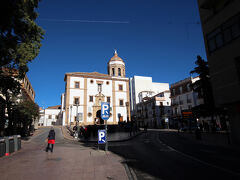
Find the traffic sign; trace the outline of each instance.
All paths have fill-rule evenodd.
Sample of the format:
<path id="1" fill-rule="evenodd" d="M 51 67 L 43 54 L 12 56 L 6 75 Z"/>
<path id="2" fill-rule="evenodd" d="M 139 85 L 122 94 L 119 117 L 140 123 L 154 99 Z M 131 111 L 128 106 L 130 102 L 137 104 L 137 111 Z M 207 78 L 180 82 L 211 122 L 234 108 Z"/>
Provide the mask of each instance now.
<path id="1" fill-rule="evenodd" d="M 106 142 L 106 131 L 104 130 L 98 130 L 98 144 L 105 144 Z"/>
<path id="2" fill-rule="evenodd" d="M 110 116 L 110 107 L 109 103 L 105 102 L 102 102 L 101 105 L 101 118 L 104 120 L 108 120 Z"/>

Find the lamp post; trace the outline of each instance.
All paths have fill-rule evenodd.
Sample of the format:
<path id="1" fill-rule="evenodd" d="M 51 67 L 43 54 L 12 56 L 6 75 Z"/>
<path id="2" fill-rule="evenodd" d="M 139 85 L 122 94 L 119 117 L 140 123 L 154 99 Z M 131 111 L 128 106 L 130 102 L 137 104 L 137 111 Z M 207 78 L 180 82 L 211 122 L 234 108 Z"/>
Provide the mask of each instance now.
<path id="1" fill-rule="evenodd" d="M 77 102 L 76 105 L 76 115 L 77 127 L 77 131 L 79 135 L 79 121 L 78 112 L 78 108 L 79 102 Z"/>
<path id="2" fill-rule="evenodd" d="M 72 104 L 70 107 L 70 129 L 71 127 L 72 115 Z"/>

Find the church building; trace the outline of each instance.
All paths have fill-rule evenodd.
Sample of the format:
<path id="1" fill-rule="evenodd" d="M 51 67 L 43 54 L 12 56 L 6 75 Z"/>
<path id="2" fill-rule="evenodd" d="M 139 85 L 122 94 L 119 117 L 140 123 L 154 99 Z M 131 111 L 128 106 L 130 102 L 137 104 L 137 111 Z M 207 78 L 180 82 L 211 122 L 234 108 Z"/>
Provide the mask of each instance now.
<path id="1" fill-rule="evenodd" d="M 129 79 L 125 77 L 125 64 L 123 60 L 119 57 L 115 50 L 114 56 L 109 60 L 107 70 L 108 68 L 108 74 L 104 74 L 96 72 L 76 72 L 66 73 L 64 78 L 65 84 L 65 92 L 62 96 L 61 101 L 62 99 L 62 118 L 63 122 L 62 125 L 75 125 L 77 120 L 79 120 L 79 125 L 85 125 L 104 124 L 104 122 L 101 118 L 101 102 L 110 102 L 110 117 L 107 124 L 118 124 L 118 122 L 129 121 L 131 116 L 130 117 Z"/>

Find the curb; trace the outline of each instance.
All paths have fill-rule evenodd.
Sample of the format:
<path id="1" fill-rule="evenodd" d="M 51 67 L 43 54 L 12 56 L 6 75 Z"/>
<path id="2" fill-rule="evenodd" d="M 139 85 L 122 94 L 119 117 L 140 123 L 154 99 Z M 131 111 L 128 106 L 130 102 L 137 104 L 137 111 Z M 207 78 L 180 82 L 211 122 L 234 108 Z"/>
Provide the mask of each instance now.
<path id="1" fill-rule="evenodd" d="M 74 138 L 72 139 L 66 136 L 64 132 L 63 131 L 63 126 L 61 126 L 62 133 L 65 139 L 73 141 L 75 141 L 87 143 L 96 143 L 99 141 L 95 140 L 97 141 L 89 140 L 91 141 L 85 140 L 75 140 Z M 107 142 L 122 142 L 130 140 L 134 138 L 143 133 L 145 132 L 141 131 L 136 134 L 130 137 L 122 139 L 116 140 L 111 140 Z"/>
<path id="2" fill-rule="evenodd" d="M 124 162 L 122 163 L 124 167 L 129 180 L 138 180 L 138 179 L 135 173 L 132 168 L 131 168 L 127 165 L 128 164 Z"/>
<path id="3" fill-rule="evenodd" d="M 66 136 L 63 130 L 63 126 L 61 126 L 61 130 L 64 138 L 65 139 L 73 141 L 77 141 L 73 138 L 70 138 Z M 68 132 L 68 129 L 67 130 Z"/>
<path id="4" fill-rule="evenodd" d="M 107 142 L 122 142 L 130 140 L 134 138 L 143 133 L 145 133 L 141 131 L 141 132 L 138 133 L 130 137 L 122 139 L 116 140 L 111 140 Z M 95 140 L 97 141 L 89 140 L 91 141 L 85 140 L 79 140 L 79 142 L 83 142 L 87 143 L 85 142 L 92 143 L 96 143 L 99 141 Z"/>

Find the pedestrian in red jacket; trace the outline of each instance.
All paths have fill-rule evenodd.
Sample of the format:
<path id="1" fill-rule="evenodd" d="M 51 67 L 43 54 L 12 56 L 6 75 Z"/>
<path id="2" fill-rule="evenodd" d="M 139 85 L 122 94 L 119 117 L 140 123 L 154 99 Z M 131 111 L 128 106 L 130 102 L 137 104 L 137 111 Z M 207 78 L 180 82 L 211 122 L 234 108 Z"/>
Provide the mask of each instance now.
<path id="1" fill-rule="evenodd" d="M 48 152 L 48 150 L 52 150 L 50 151 L 53 152 L 53 148 L 55 143 L 55 132 L 53 128 L 53 126 L 49 132 L 48 139 L 48 144 L 46 148 L 46 152 Z M 51 144 L 51 149 L 50 147 Z"/>

